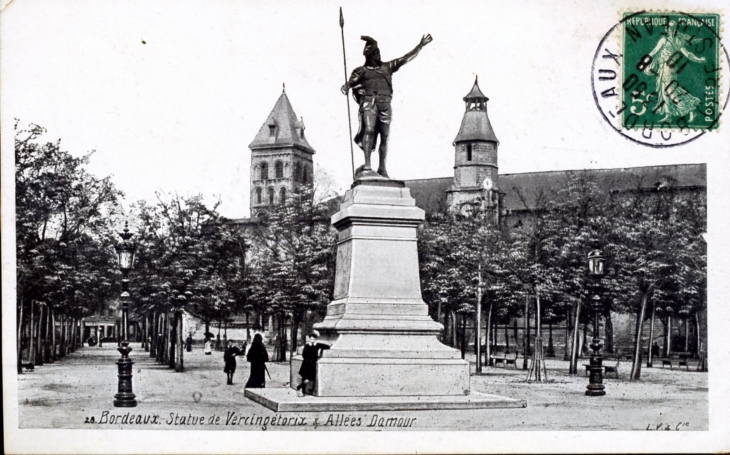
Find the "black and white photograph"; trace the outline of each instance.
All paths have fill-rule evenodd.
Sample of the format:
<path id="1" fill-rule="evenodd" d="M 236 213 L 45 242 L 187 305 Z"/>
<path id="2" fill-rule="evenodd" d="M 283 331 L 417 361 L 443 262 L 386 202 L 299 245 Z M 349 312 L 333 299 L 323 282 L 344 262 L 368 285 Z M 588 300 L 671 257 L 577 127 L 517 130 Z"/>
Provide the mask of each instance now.
<path id="1" fill-rule="evenodd" d="M 730 270 L 730 134 L 726 110 L 730 96 L 730 41 L 725 35 L 728 5 L 718 0 L 653 2 L 483 1 L 153 1 L 1 0 L 0 5 L 0 112 L 2 123 L 2 333 L 4 450 L 8 453 L 720 453 L 730 451 L 729 313 L 725 306 Z"/>

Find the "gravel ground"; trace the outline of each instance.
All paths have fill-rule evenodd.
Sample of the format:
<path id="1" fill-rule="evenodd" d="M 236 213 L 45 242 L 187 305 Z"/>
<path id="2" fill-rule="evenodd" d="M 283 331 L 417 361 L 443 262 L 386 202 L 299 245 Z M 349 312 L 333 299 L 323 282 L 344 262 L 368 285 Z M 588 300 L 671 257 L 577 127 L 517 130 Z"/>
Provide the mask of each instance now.
<path id="1" fill-rule="evenodd" d="M 708 429 L 708 375 L 690 370 L 643 368 L 641 381 L 631 382 L 627 380 L 630 364 L 620 364 L 619 379 L 604 379 L 607 395 L 603 397 L 585 397 L 587 378 L 582 374 L 574 376 L 567 375 L 567 362 L 547 359 L 548 381 L 541 383 L 525 383 L 526 371 L 509 368 L 485 368 L 483 374 L 471 378 L 472 390 L 527 400 L 528 408 L 487 410 L 325 413 L 275 413 L 243 397 L 243 386 L 248 376 L 248 365 L 240 359 L 233 386 L 226 385 L 221 352 L 206 357 L 200 348 L 185 354 L 185 373 L 179 373 L 157 364 L 137 344 L 133 344 L 134 388 L 139 403 L 136 408 L 115 408 L 112 404 L 117 385 L 115 358 L 119 357 L 114 346 L 86 347 L 54 363 L 37 367 L 35 371 L 19 376 L 19 428 L 98 429 L 129 428 L 163 430 L 190 429 L 213 430 L 287 430 L 304 429 L 335 430 L 619 430 L 675 429 L 694 431 Z M 269 368 L 272 377 L 266 387 L 285 387 L 288 382 L 288 363 L 270 363 Z M 398 427 L 398 422 L 409 423 L 409 427 Z"/>

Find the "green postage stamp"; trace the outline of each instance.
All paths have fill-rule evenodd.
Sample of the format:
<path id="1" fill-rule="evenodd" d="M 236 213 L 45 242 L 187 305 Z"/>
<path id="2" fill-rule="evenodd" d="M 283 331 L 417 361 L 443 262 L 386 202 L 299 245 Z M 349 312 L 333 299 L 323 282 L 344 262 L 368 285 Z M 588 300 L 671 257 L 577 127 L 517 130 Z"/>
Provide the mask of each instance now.
<path id="1" fill-rule="evenodd" d="M 624 56 L 622 94 L 622 100 L 628 108 L 623 110 L 621 120 L 624 128 L 696 129 L 709 130 L 717 128 L 719 123 L 719 102 L 720 16 L 716 14 L 693 14 L 658 12 L 644 12 L 624 14 L 622 43 Z"/>
<path id="2" fill-rule="evenodd" d="M 594 99 L 602 115 L 612 128 L 628 139 L 640 144 L 655 147 L 669 147 L 683 144 L 720 128 L 722 113 L 727 103 L 730 75 L 728 52 L 721 40 L 722 15 L 715 12 L 640 11 L 620 14 L 621 19 L 605 35 L 597 47 L 592 66 L 592 83 Z"/>

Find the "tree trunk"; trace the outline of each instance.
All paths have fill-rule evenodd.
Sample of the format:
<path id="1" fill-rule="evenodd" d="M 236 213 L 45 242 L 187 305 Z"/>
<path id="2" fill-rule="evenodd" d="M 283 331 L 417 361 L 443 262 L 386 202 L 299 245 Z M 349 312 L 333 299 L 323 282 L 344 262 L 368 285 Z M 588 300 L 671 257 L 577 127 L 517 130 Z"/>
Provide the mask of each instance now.
<path id="1" fill-rule="evenodd" d="M 178 311 L 176 314 L 176 339 L 175 341 L 176 351 L 175 372 L 184 372 L 184 352 L 183 329 L 183 321 L 182 312 Z"/>
<path id="2" fill-rule="evenodd" d="M 552 321 L 548 323 L 549 329 L 549 336 L 547 352 L 547 356 L 550 357 L 555 357 L 554 345 L 553 340 L 553 325 Z"/>
<path id="3" fill-rule="evenodd" d="M 39 314 L 36 331 L 36 346 L 35 365 L 43 365 L 43 359 L 42 338 L 41 334 L 44 323 L 43 325 L 44 310 L 43 312 L 44 305 L 39 305 Z"/>
<path id="4" fill-rule="evenodd" d="M 615 350 L 614 345 L 614 331 L 612 319 L 612 315 L 610 309 L 610 305 L 605 305 L 604 309 L 605 327 L 606 348 L 606 352 L 613 355 Z"/>
<path id="5" fill-rule="evenodd" d="M 76 346 L 77 333 L 76 327 L 77 329 L 76 318 L 70 318 L 69 325 L 70 323 L 70 335 L 69 352 L 75 352 Z"/>
<path id="6" fill-rule="evenodd" d="M 31 300 L 30 317 L 29 340 L 28 363 L 34 363 L 35 356 L 34 355 L 34 302 L 35 301 Z"/>
<path id="7" fill-rule="evenodd" d="M 461 337 L 460 341 L 461 347 L 460 345 L 461 353 L 461 358 L 465 360 L 466 346 L 466 320 L 465 315 L 461 314 Z"/>
<path id="8" fill-rule="evenodd" d="M 515 346 L 515 352 L 519 351 L 519 335 L 517 318 L 513 318 L 513 330 Z"/>
<path id="9" fill-rule="evenodd" d="M 223 349 L 226 349 L 228 345 L 227 332 L 227 317 L 224 317 L 223 324 L 223 341 L 222 345 Z"/>
<path id="10" fill-rule="evenodd" d="M 695 337 L 696 345 L 695 343 L 695 348 L 693 353 L 694 357 L 699 357 L 701 342 L 700 329 L 699 312 L 700 311 L 696 312 L 694 316 L 695 324 L 695 330 L 696 332 Z"/>
<path id="11" fill-rule="evenodd" d="M 641 342 L 643 325 L 645 312 L 648 299 L 648 292 L 643 292 L 641 299 L 641 306 L 638 315 L 637 315 L 635 340 L 634 351 L 632 366 L 629 378 L 630 381 L 639 380 L 641 372 L 641 362 L 642 346 Z"/>
<path id="12" fill-rule="evenodd" d="M 54 328 L 52 324 L 52 309 L 49 304 L 48 309 L 46 313 L 46 324 L 44 346 L 44 360 L 46 364 L 52 362 L 52 358 L 51 349 L 52 347 L 51 342 L 52 336 L 52 332 Z"/>
<path id="13" fill-rule="evenodd" d="M 450 313 L 451 320 L 450 325 L 451 323 L 451 332 L 450 336 L 451 340 L 451 346 L 453 347 L 457 347 L 457 329 L 456 331 L 457 326 L 456 313 L 453 309 Z"/>
<path id="14" fill-rule="evenodd" d="M 573 334 L 571 348 L 571 357 L 570 361 L 569 374 L 577 374 L 578 372 L 579 341 L 580 319 L 581 305 L 581 301 L 579 300 L 575 302 L 575 315 L 573 319 Z"/>
<path id="15" fill-rule="evenodd" d="M 17 343 L 17 370 L 18 374 L 22 374 L 22 340 L 23 318 L 23 310 L 24 306 L 22 297 L 21 296 L 18 314 L 18 318 L 17 337 L 16 339 Z"/>
<path id="16" fill-rule="evenodd" d="M 671 315 L 667 315 L 667 323 L 665 327 L 666 331 L 665 340 L 665 357 L 669 357 L 672 351 L 672 323 L 673 323 Z"/>
<path id="17" fill-rule="evenodd" d="M 569 348 L 570 342 L 570 329 L 572 316 L 572 312 L 567 312 L 566 316 L 565 325 L 564 347 L 563 352 L 563 360 L 566 361 L 570 360 L 570 352 Z"/>
<path id="18" fill-rule="evenodd" d="M 295 355 L 297 348 L 298 335 L 299 331 L 299 325 L 301 322 L 301 318 L 295 311 L 292 315 L 291 339 L 290 350 L 290 359 Z"/>
<path id="19" fill-rule="evenodd" d="M 158 341 L 156 351 L 156 360 L 158 364 L 164 364 L 164 353 L 165 349 L 164 336 L 164 312 L 160 312 L 158 318 L 157 337 Z"/>
<path id="20" fill-rule="evenodd" d="M 250 329 L 249 318 L 249 314 L 248 310 L 245 314 L 246 328 L 246 340 L 248 344 L 250 344 L 251 338 Z"/>
<path id="21" fill-rule="evenodd" d="M 648 354 L 647 367 L 653 367 L 653 354 L 652 349 L 654 341 L 654 331 L 655 321 L 656 303 L 652 307 L 651 317 L 650 322 L 649 347 Z"/>
<path id="22" fill-rule="evenodd" d="M 508 353 L 510 349 L 509 336 L 509 332 L 507 323 L 506 322 L 504 326 L 505 346 L 505 353 Z"/>
<path id="23" fill-rule="evenodd" d="M 440 323 L 442 323 L 441 318 L 441 311 L 442 303 L 440 297 L 437 305 L 436 320 L 436 321 Z M 444 330 L 445 332 L 445 328 L 439 335 L 439 341 L 443 341 L 445 335 Z"/>
<path id="24" fill-rule="evenodd" d="M 492 356 L 492 338 L 494 331 L 492 325 L 493 299 L 490 298 L 488 308 L 486 325 L 487 327 L 485 353 L 486 364 L 491 367 L 493 363 Z M 480 343 L 480 339 L 478 342 Z"/>
<path id="25" fill-rule="evenodd" d="M 684 321 L 684 331 L 685 329 L 684 336 L 685 340 L 684 341 L 684 352 L 688 352 L 689 350 L 689 323 L 688 325 L 689 320 L 689 316 L 685 316 Z"/>
<path id="26" fill-rule="evenodd" d="M 62 313 L 59 318 L 60 338 L 59 343 L 59 357 L 65 357 L 66 336 L 65 331 L 66 333 L 66 326 L 65 324 L 66 316 Z"/>
<path id="27" fill-rule="evenodd" d="M 172 320 L 168 322 L 168 331 L 169 347 L 168 364 L 169 368 L 173 369 L 176 368 L 176 364 L 177 330 L 177 310 L 172 315 Z"/>
<path id="28" fill-rule="evenodd" d="M 524 349 L 523 364 L 523 370 L 527 370 L 528 364 L 528 357 L 530 350 L 530 345 L 529 322 L 529 296 L 525 296 L 525 305 L 524 322 L 523 345 Z"/>
<path id="29" fill-rule="evenodd" d="M 149 352 L 150 358 L 156 358 L 157 333 L 156 328 L 157 330 L 157 314 L 153 311 L 151 315 L 149 331 L 150 343 L 150 347 Z"/>
<path id="30" fill-rule="evenodd" d="M 51 322 L 52 326 L 51 339 L 51 362 L 55 362 L 56 358 L 57 340 L 56 336 L 55 323 L 55 311 L 51 308 Z"/>

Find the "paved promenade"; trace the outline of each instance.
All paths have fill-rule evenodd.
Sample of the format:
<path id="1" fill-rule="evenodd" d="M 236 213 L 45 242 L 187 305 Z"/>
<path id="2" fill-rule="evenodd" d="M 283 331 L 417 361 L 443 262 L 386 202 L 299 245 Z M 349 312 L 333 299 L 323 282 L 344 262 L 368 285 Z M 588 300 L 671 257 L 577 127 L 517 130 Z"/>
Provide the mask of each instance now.
<path id="1" fill-rule="evenodd" d="M 185 352 L 185 372 L 179 373 L 157 363 L 135 342 L 131 356 L 134 361 L 134 389 L 139 403 L 136 408 L 115 408 L 112 404 L 117 385 L 115 360 L 119 357 L 116 346 L 108 344 L 103 347 L 85 347 L 57 362 L 37 367 L 35 371 L 19 376 L 19 420 L 21 428 L 107 429 L 122 428 L 165 430 L 188 429 L 221 430 L 345 430 L 647 430 L 662 425 L 681 430 L 708 430 L 708 374 L 691 371 L 643 368 L 641 381 L 630 383 L 626 379 L 630 365 L 622 363 L 619 373 L 620 379 L 605 379 L 607 397 L 584 397 L 587 379 L 584 375 L 567 376 L 567 361 L 547 360 L 549 381 L 544 383 L 525 383 L 525 371 L 499 368 L 485 368 L 485 374 L 471 377 L 472 390 L 480 392 L 527 400 L 528 408 L 518 409 L 324 413 L 318 412 L 273 412 L 245 398 L 242 391 L 250 368 L 240 359 L 233 386 L 226 384 L 221 351 L 206 357 L 199 346 L 191 353 Z M 285 387 L 288 382 L 288 363 L 272 363 L 268 366 L 273 379 L 267 381 L 267 387 Z"/>

